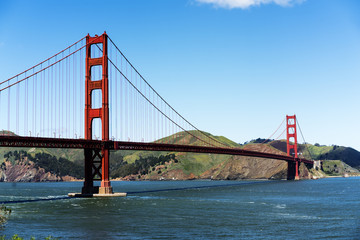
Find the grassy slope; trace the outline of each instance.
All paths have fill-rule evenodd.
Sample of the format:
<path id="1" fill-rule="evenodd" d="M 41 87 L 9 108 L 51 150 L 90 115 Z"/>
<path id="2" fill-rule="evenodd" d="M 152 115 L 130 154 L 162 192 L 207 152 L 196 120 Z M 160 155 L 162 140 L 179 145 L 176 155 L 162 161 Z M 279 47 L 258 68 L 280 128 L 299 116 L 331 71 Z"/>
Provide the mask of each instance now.
<path id="1" fill-rule="evenodd" d="M 318 160 L 340 160 L 354 168 L 360 169 L 360 152 L 359 152 L 354 149 L 349 147 L 333 146 L 315 146 L 310 144 L 306 144 L 306 145 L 310 152 L 313 159 Z M 305 150 L 305 145 L 300 145 L 304 150 L 304 156 L 309 158 L 309 155 L 307 150 Z"/>
<path id="2" fill-rule="evenodd" d="M 197 176 L 201 175 L 202 173 L 219 164 L 224 161 L 228 160 L 231 156 L 227 155 L 209 154 L 204 154 L 186 153 L 176 157 L 179 161 L 179 165 L 173 166 L 177 169 L 182 169 L 185 174 L 190 174 L 192 173 Z"/>
<path id="3" fill-rule="evenodd" d="M 298 152 L 301 153 L 303 157 L 310 159 L 310 158 L 317 160 L 341 160 L 352 167 L 360 169 L 360 153 L 354 149 L 349 147 L 335 146 L 319 146 L 321 145 L 316 146 L 311 144 L 298 144 Z M 274 141 L 269 143 L 274 147 L 286 153 L 286 143 L 285 139 L 280 141 Z M 311 153 L 311 157 L 310 156 Z"/>
<path id="4" fill-rule="evenodd" d="M 313 159 L 338 159 L 343 161 L 351 166 L 360 169 L 360 152 L 357 151 L 351 148 L 334 146 L 316 146 L 309 144 L 299 144 L 299 152 L 303 153 L 302 157 L 310 158 L 309 150 Z M 230 159 L 230 156 L 226 155 L 187 153 L 176 153 L 176 156 L 179 161 L 179 163 L 169 166 L 168 170 L 177 169 L 181 169 L 186 175 L 191 173 L 198 175 L 207 170 L 221 163 Z M 202 133 L 194 131 L 190 131 L 190 134 L 182 132 L 159 140 L 156 142 L 161 142 L 181 144 L 203 145 L 203 143 L 196 138 L 204 134 L 212 137 L 218 141 L 228 146 L 242 148 L 243 146 L 232 141 L 222 136 L 214 136 L 205 132 Z M 58 157 L 62 157 L 70 160 L 80 165 L 83 165 L 83 150 L 79 149 L 46 149 L 24 148 L 8 148 L 4 147 L 0 149 L 0 164 L 3 160 L 3 156 L 6 152 L 18 150 L 23 150 L 29 152 L 34 155 L 39 152 L 44 152 Z M 111 161 L 115 162 L 123 157 L 126 162 L 133 163 L 141 157 L 154 156 L 166 155 L 168 152 L 131 151 L 130 151 L 111 151 Z M 283 141 L 274 141 L 269 144 L 273 147 L 286 153 L 286 141 L 282 140 Z M 246 146 L 250 146 L 253 143 L 250 143 Z"/>
<path id="5" fill-rule="evenodd" d="M 185 175 L 193 174 L 197 176 L 224 161 L 228 160 L 232 156 L 225 155 L 209 154 L 187 153 L 174 153 L 179 161 L 177 164 L 173 164 L 167 167 L 167 171 L 175 170 L 179 170 L 183 171 Z M 182 132 L 156 141 L 162 143 L 167 143 L 199 145 L 199 146 L 204 144 L 196 138 L 200 138 L 204 134 L 194 131 L 190 131 L 190 134 Z M 154 156 L 158 157 L 161 155 L 166 155 L 174 152 L 160 152 L 138 151 L 124 151 L 122 152 L 113 152 L 114 156 L 121 154 L 124 156 L 124 161 L 129 163 L 133 163 L 141 157 L 145 158 L 149 156 Z M 242 146 L 222 136 L 214 136 L 208 133 L 203 132 L 208 136 L 210 136 L 227 146 L 236 147 L 240 147 Z"/>

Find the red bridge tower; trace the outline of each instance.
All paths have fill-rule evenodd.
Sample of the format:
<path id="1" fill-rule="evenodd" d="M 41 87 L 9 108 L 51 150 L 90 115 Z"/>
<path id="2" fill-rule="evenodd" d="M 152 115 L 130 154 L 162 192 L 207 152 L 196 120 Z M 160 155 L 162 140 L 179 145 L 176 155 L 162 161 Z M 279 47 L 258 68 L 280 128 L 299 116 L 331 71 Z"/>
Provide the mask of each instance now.
<path id="1" fill-rule="evenodd" d="M 89 34 L 86 38 L 86 65 L 85 94 L 85 140 L 92 140 L 92 135 L 93 131 L 92 124 L 94 119 L 98 118 L 101 120 L 102 130 L 102 141 L 109 141 L 109 107 L 108 74 L 108 37 L 105 31 L 101 36 L 90 37 Z M 101 149 L 84 149 L 85 159 L 85 177 L 84 186 L 82 190 L 82 194 L 92 194 L 96 193 L 103 194 L 111 194 L 113 191 L 109 179 L 109 150 L 104 147 Z M 102 108 L 92 108 L 92 92 L 97 89 L 101 90 L 102 102 Z M 91 58 L 91 46 L 95 44 L 102 44 L 102 56 L 97 58 Z M 92 66 L 102 66 L 102 79 L 92 79 Z M 101 186 L 95 188 L 93 184 L 94 180 L 101 180 Z"/>
<path id="2" fill-rule="evenodd" d="M 296 115 L 290 116 L 287 115 L 286 118 L 287 148 L 287 152 L 288 156 L 293 156 L 294 158 L 298 158 L 297 145 L 297 140 L 296 119 Z M 297 161 L 292 162 L 288 161 L 288 172 L 287 179 L 290 180 L 299 180 L 299 161 L 295 160 Z"/>

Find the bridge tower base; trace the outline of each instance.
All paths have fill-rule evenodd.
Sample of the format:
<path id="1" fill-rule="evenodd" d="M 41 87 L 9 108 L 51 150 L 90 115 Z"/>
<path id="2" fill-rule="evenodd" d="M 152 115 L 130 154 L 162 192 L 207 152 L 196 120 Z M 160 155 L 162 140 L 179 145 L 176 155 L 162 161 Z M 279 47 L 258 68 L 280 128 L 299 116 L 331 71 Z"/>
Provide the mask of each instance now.
<path id="1" fill-rule="evenodd" d="M 293 162 L 288 162 L 288 169 L 287 176 L 287 180 L 297 180 L 301 179 L 299 177 L 299 162 L 297 161 Z"/>
<path id="2" fill-rule="evenodd" d="M 94 150 L 90 149 L 84 149 L 85 165 L 85 178 L 84 185 L 82 189 L 82 194 L 112 194 L 113 192 L 109 179 L 108 175 L 109 171 L 109 164 L 108 166 L 109 158 L 109 149 L 101 149 L 103 150 L 98 149 Z M 101 186 L 94 186 L 94 181 L 101 181 Z M 106 176 L 107 178 L 103 177 Z"/>
<path id="3" fill-rule="evenodd" d="M 85 161 L 85 179 L 83 188 L 81 193 L 69 193 L 68 196 L 71 197 L 123 197 L 127 196 L 127 193 L 120 192 L 114 193 L 110 184 L 110 180 L 103 180 L 104 171 L 108 173 L 108 164 L 106 167 L 106 158 L 109 158 L 109 149 L 95 149 L 97 150 L 89 149 L 84 149 Z M 101 181 L 101 186 L 94 186 L 94 181 Z"/>

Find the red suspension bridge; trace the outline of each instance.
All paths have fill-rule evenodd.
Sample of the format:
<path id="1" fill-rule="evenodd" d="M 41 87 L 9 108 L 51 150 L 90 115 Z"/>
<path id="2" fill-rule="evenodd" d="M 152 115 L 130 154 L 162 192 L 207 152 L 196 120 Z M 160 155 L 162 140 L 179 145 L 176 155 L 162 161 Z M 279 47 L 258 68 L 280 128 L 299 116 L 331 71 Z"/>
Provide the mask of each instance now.
<path id="1" fill-rule="evenodd" d="M 259 157 L 264 158 L 283 160 L 288 162 L 288 179 L 298 179 L 299 163 L 303 162 L 308 165 L 313 165 L 313 161 L 298 157 L 297 148 L 297 123 L 295 115 L 286 117 L 287 155 L 283 155 L 252 151 L 227 146 L 209 134 L 198 129 L 182 116 L 157 93 L 130 62 L 106 33 L 99 36 L 87 36 L 51 57 L 19 74 L 0 83 L 0 110 L 5 117 L 0 119 L 2 134 L 0 134 L 0 146 L 18 147 L 65 148 L 75 148 L 84 149 L 85 169 L 85 179 L 82 194 L 112 194 L 112 189 L 109 177 L 109 150 L 134 150 L 167 151 L 224 154 Z M 94 186 L 94 181 L 101 181 L 100 187 Z M 190 138 L 196 139 L 195 143 L 190 144 Z"/>

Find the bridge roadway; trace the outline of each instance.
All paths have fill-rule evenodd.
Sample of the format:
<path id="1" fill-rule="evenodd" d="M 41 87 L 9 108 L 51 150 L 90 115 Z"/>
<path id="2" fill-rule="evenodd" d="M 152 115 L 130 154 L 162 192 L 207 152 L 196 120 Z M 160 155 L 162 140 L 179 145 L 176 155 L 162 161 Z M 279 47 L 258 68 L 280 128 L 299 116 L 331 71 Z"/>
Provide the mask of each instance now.
<path id="1" fill-rule="evenodd" d="M 98 149 L 121 150 L 134 150 L 157 151 L 182 152 L 204 153 L 217 154 L 235 155 L 255 157 L 282 160 L 289 162 L 302 162 L 311 166 L 315 163 L 311 160 L 300 158 L 296 158 L 289 156 L 269 153 L 247 150 L 236 148 L 225 148 L 201 146 L 181 145 L 157 143 L 130 142 L 118 141 L 87 140 L 83 139 L 46 138 L 34 137 L 26 137 L 1 135 L 0 138 L 0 147 L 26 147 L 49 148 L 64 148 L 87 149 Z"/>

